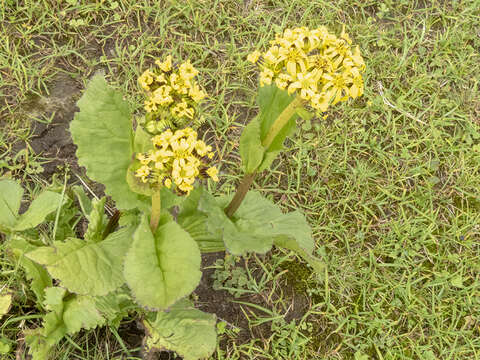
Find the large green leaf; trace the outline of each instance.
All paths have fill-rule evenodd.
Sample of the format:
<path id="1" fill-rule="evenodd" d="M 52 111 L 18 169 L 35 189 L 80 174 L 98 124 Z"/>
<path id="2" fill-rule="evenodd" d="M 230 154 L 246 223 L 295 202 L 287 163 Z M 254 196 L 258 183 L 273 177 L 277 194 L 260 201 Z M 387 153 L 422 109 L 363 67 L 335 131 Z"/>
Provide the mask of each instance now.
<path id="1" fill-rule="evenodd" d="M 249 252 L 264 254 L 270 250 L 273 244 L 273 237 L 260 236 L 256 234 L 250 223 L 241 220 L 236 224 L 229 222 L 225 223 L 224 233 L 224 237 L 223 237 L 226 249 L 231 253 L 235 255 L 243 255 Z"/>
<path id="2" fill-rule="evenodd" d="M 265 198 L 258 192 L 250 191 L 246 196 L 240 207 L 234 215 L 232 220 L 242 232 L 249 233 L 259 238 L 271 239 L 272 241 L 279 238 L 287 238 L 296 242 L 298 246 L 308 253 L 312 252 L 314 248 L 314 242 L 311 233 L 310 227 L 301 213 L 295 212 L 284 214 L 278 206 L 269 200 Z"/>
<path id="3" fill-rule="evenodd" d="M 7 243 L 9 248 L 15 257 L 17 258 L 20 265 L 24 269 L 27 279 L 31 281 L 30 287 L 35 294 L 39 304 L 43 303 L 45 295 L 45 288 L 52 287 L 52 280 L 47 271 L 42 266 L 37 264 L 26 257 L 25 254 L 38 248 L 38 246 L 33 245 L 25 239 L 19 236 L 13 236 Z"/>
<path id="4" fill-rule="evenodd" d="M 2 179 L 0 182 L 0 225 L 7 227 L 12 227 L 16 224 L 21 201 L 23 193 L 23 189 L 16 181 L 7 179 Z"/>
<path id="5" fill-rule="evenodd" d="M 203 253 L 207 253 L 223 251 L 225 250 L 225 247 L 222 238 L 213 234 L 209 230 L 208 232 L 207 223 L 208 217 L 201 213 L 197 213 L 197 214 L 182 218 L 177 220 L 179 225 L 195 240 L 202 254 Z"/>
<path id="6" fill-rule="evenodd" d="M 166 309 L 181 298 L 190 294 L 197 286 L 201 277 L 200 265 L 201 261 L 200 252 L 196 243 L 177 223 L 170 221 L 162 224 L 153 235 L 149 226 L 147 217 L 144 215 L 135 233 L 132 245 L 126 256 L 124 268 L 124 276 L 137 302 L 142 306 L 155 309 Z"/>
<path id="7" fill-rule="evenodd" d="M 246 173 L 252 173 L 255 171 L 261 171 L 269 167 L 279 152 L 283 150 L 283 143 L 287 136 L 291 135 L 295 129 L 298 116 L 297 112 L 293 112 L 291 117 L 266 149 L 262 144 L 266 137 L 269 130 L 277 118 L 294 99 L 294 95 L 289 95 L 286 91 L 278 88 L 274 85 L 260 87 L 257 98 L 257 102 L 259 106 L 259 115 L 250 122 L 245 128 L 240 139 L 240 153 L 242 160 L 243 167 Z"/>
<path id="8" fill-rule="evenodd" d="M 314 267 L 316 271 L 323 270 L 324 265 L 311 254 L 314 248 L 314 242 L 311 234 L 311 230 L 304 216 L 297 211 L 290 213 L 284 214 L 278 206 L 265 198 L 260 193 L 253 191 L 248 192 L 238 210 L 230 220 L 226 215 L 223 210 L 230 199 L 226 197 L 219 197 L 215 198 L 207 192 L 200 189 L 196 189 L 192 200 L 187 199 L 181 208 L 178 218 L 181 225 L 186 227 L 190 225 L 188 221 L 197 221 L 193 229 L 198 228 L 201 235 L 208 239 L 223 239 L 226 248 L 231 254 L 240 255 L 250 252 L 265 253 L 275 244 L 295 251 L 299 254 Z"/>
<path id="9" fill-rule="evenodd" d="M 265 236 L 270 236 L 274 237 L 275 242 L 280 239 L 285 238 L 290 240 L 294 240 L 297 245 L 307 253 L 311 254 L 314 249 L 314 243 L 311 232 L 311 229 L 304 216 L 299 211 L 296 211 L 284 214 L 277 212 L 276 216 L 267 222 L 267 226 L 260 228 L 258 232 L 263 234 Z"/>
<path id="10" fill-rule="evenodd" d="M 13 229 L 16 231 L 22 231 L 27 229 L 36 227 L 36 226 L 44 221 L 47 215 L 57 210 L 61 205 L 62 198 L 61 194 L 49 191 L 43 191 L 37 198 L 33 200 L 26 212 L 19 216 L 18 220 Z"/>
<path id="11" fill-rule="evenodd" d="M 237 211 L 231 220 L 226 216 L 223 210 L 230 199 L 229 197 L 219 197 L 215 198 L 201 187 L 197 187 L 181 205 L 177 218 L 178 223 L 196 240 L 202 252 L 222 251 L 226 248 L 231 254 L 240 255 L 249 252 L 265 253 L 271 248 L 273 244 L 294 251 L 313 267 L 317 274 L 323 274 L 325 267 L 324 263 L 312 255 L 314 248 L 314 242 L 311 234 L 311 230 L 304 216 L 298 211 L 284 214 L 278 206 L 263 197 L 260 193 L 252 191 L 248 193 Z M 223 240 L 225 247 L 220 244 Z"/>
<path id="12" fill-rule="evenodd" d="M 147 333 L 144 343 L 146 352 L 158 350 L 167 350 L 174 351 L 186 360 L 206 359 L 214 352 L 216 345 L 216 320 L 214 315 L 201 312 L 200 310 L 194 309 L 188 301 L 181 301 L 171 307 L 168 312 L 158 312 L 153 320 L 147 319 L 143 321 Z"/>
<path id="13" fill-rule="evenodd" d="M 247 223 L 237 219 L 233 221 L 227 217 L 223 210 L 230 199 L 227 197 L 219 197 L 215 198 L 201 187 L 197 187 L 182 205 L 178 217 L 178 221 L 194 238 L 198 238 L 200 248 L 206 251 L 220 251 L 225 249 L 234 254 L 242 254 L 246 252 L 254 252 L 265 253 L 272 247 L 273 240 L 268 237 L 263 237 L 259 238 L 252 232 Z M 222 241 L 225 246 L 220 246 Z"/>
<path id="14" fill-rule="evenodd" d="M 206 226 L 208 231 L 212 233 L 215 237 L 219 237 L 223 239 L 226 224 L 231 223 L 231 220 L 225 215 L 224 209 L 228 203 L 230 199 L 224 196 L 219 197 L 215 197 L 206 191 L 204 191 L 198 202 L 198 210 L 207 216 Z"/>
<path id="15" fill-rule="evenodd" d="M 204 197 L 199 205 L 199 209 L 208 215 L 209 219 L 208 224 L 209 230 L 214 233 L 221 231 L 226 249 L 231 253 L 235 255 L 241 255 L 248 252 L 265 253 L 269 251 L 273 244 L 273 237 L 269 235 L 265 236 L 263 232 L 268 222 L 282 215 L 281 210 L 256 192 L 249 192 L 232 219 L 227 218 L 223 210 L 224 206 L 228 202 L 226 198 L 219 198 L 212 200 L 212 198 Z"/>
<path id="16" fill-rule="evenodd" d="M 59 280 L 62 285 L 73 293 L 94 296 L 100 296 L 105 295 L 121 286 L 124 282 L 122 267 L 124 257 L 131 243 L 133 228 L 127 227 L 110 234 L 105 240 L 95 243 L 73 238 L 69 239 L 65 242 L 55 242 L 53 247 L 41 247 L 25 255 L 30 259 L 45 266 L 52 277 Z"/>
<path id="17" fill-rule="evenodd" d="M 77 104 L 80 110 L 71 123 L 70 129 L 74 142 L 77 146 L 77 156 L 80 164 L 85 167 L 90 178 L 105 185 L 105 192 L 114 199 L 119 209 L 131 209 L 137 207 L 145 209 L 148 204 L 145 197 L 131 191 L 126 181 L 127 172 L 133 152 L 132 145 L 132 115 L 128 104 L 123 98 L 121 93 L 110 88 L 102 76 L 95 76 L 90 82 L 85 92 Z"/>
<path id="18" fill-rule="evenodd" d="M 0 181 L 0 230 L 5 231 L 22 231 L 36 226 L 45 220 L 46 216 L 56 210 L 61 206 L 62 196 L 57 193 L 49 191 L 42 192 L 37 198 L 33 200 L 26 212 L 21 215 L 18 214 L 23 193 L 23 190 L 19 184 L 12 180 L 5 179 Z"/>
<path id="19" fill-rule="evenodd" d="M 242 219 L 237 221 L 237 225 L 239 221 L 246 221 L 246 231 L 251 227 L 255 229 L 253 233 L 258 237 L 263 237 L 272 238 L 276 246 L 286 248 L 295 252 L 303 258 L 314 270 L 318 276 L 322 276 L 326 267 L 325 263 L 312 255 L 314 248 L 314 243 L 311 232 L 311 229 L 304 216 L 300 212 L 296 211 L 287 214 L 283 214 L 279 208 L 256 192 L 249 192 L 233 218 Z M 257 219 L 262 218 L 261 208 L 264 215 L 262 221 L 258 221 L 256 225 L 251 221 Z"/>

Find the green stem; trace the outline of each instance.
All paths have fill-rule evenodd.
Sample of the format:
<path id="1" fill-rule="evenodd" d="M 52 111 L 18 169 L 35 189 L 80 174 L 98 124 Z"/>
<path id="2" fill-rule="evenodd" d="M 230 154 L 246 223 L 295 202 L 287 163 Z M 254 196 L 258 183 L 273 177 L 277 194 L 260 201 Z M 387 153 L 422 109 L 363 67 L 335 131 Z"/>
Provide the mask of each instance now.
<path id="1" fill-rule="evenodd" d="M 151 211 L 150 226 L 152 233 L 156 233 L 155 232 L 158 226 L 160 220 L 161 208 L 161 202 L 160 187 L 156 189 L 152 195 L 152 204 Z"/>
<path id="2" fill-rule="evenodd" d="M 262 142 L 262 145 L 266 151 L 270 146 L 275 138 L 295 113 L 298 107 L 303 106 L 304 100 L 297 96 L 282 112 L 273 123 Z M 253 173 L 245 174 L 234 196 L 229 205 L 225 208 L 225 212 L 228 217 L 231 218 L 237 210 L 245 197 L 256 175 L 256 170 Z"/>
<path id="3" fill-rule="evenodd" d="M 239 185 L 235 194 L 229 205 L 225 209 L 225 213 L 230 219 L 237 210 L 247 193 L 255 177 L 256 172 L 248 174 L 245 174 L 244 177 Z"/>

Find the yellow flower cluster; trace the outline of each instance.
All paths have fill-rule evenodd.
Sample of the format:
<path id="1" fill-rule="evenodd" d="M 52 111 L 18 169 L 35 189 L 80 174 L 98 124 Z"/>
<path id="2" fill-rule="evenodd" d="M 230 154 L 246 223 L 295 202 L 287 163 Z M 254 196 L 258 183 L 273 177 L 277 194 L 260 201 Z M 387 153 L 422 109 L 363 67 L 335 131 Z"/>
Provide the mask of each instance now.
<path id="1" fill-rule="evenodd" d="M 173 184 L 182 192 L 188 194 L 193 188 L 193 183 L 197 177 L 207 175 L 215 181 L 218 181 L 218 169 L 215 167 L 208 167 L 205 162 L 213 157 L 212 147 L 197 139 L 197 132 L 190 128 L 186 128 L 173 132 L 169 129 L 158 135 L 152 137 L 152 141 L 154 149 L 144 153 L 137 153 L 136 158 L 139 162 L 139 166 L 135 172 L 135 176 L 140 178 L 142 182 L 146 183 L 162 185 L 170 189 Z"/>
<path id="2" fill-rule="evenodd" d="M 153 134 L 158 134 L 166 128 L 170 127 L 175 129 L 183 127 L 190 123 L 194 123 L 198 114 L 198 105 L 207 95 L 199 86 L 194 79 L 198 72 L 188 60 L 177 67 L 173 66 L 170 54 L 163 62 L 158 60 L 154 63 L 158 66 L 154 70 L 147 69 L 138 79 L 140 85 L 149 95 L 144 107 L 147 112 L 145 127 L 147 131 Z M 198 123 L 201 120 L 199 116 Z"/>
<path id="3" fill-rule="evenodd" d="M 269 85 L 273 83 L 282 90 L 287 90 L 289 94 L 296 93 L 315 109 L 324 112 L 329 106 L 341 101 L 345 101 L 350 97 L 355 98 L 363 94 L 363 83 L 362 74 L 366 68 L 358 47 L 351 47 L 352 42 L 344 27 L 339 38 L 323 27 L 311 30 L 305 27 L 292 29 L 286 29 L 282 35 L 277 34 L 276 39 L 271 42 L 271 47 L 263 54 L 257 51 L 248 55 L 247 60 L 253 63 L 258 63 L 261 69 L 260 78 L 260 86 Z"/>

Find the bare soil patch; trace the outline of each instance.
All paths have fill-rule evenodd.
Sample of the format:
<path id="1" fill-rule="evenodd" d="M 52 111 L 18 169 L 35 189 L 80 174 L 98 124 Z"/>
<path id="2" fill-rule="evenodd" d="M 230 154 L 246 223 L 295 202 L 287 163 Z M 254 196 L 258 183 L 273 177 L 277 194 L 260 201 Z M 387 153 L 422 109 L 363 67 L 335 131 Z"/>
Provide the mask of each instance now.
<path id="1" fill-rule="evenodd" d="M 45 98 L 39 98 L 36 100 L 37 104 L 32 104 L 32 112 L 38 112 L 37 108 L 43 110 L 44 117 L 49 118 L 53 115 L 52 121 L 48 124 L 39 122 L 35 122 L 33 130 L 33 134 L 30 144 L 37 155 L 40 154 L 44 157 L 48 158 L 48 162 L 43 164 L 44 170 L 41 176 L 48 181 L 57 170 L 58 166 L 70 165 L 72 169 L 78 173 L 81 171 L 76 161 L 75 152 L 75 148 L 68 130 L 70 121 L 74 118 L 74 113 L 79 110 L 75 105 L 81 94 L 79 84 L 74 80 L 67 76 L 62 75 L 52 82 L 50 89 L 50 96 Z"/>

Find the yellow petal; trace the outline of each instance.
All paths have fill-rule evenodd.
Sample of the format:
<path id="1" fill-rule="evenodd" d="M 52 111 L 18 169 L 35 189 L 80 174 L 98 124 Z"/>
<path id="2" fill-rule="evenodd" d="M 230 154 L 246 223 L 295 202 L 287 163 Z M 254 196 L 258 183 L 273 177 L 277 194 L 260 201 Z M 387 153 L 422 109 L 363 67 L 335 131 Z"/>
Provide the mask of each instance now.
<path id="1" fill-rule="evenodd" d="M 355 98 L 359 96 L 359 91 L 358 87 L 354 84 L 350 87 L 349 92 L 350 96 L 353 98 Z"/>
<path id="2" fill-rule="evenodd" d="M 296 76 L 297 70 L 297 66 L 296 62 L 292 61 L 288 61 L 286 66 L 287 72 L 294 76 Z"/>
<path id="3" fill-rule="evenodd" d="M 162 71 L 167 72 L 171 70 L 172 66 L 172 58 L 169 54 L 164 62 L 160 62 L 158 59 L 155 63 Z"/>
<path id="4" fill-rule="evenodd" d="M 251 62 L 252 63 L 256 63 L 260 57 L 261 55 L 261 53 L 259 51 L 255 51 L 251 53 L 247 56 L 247 61 Z"/>

